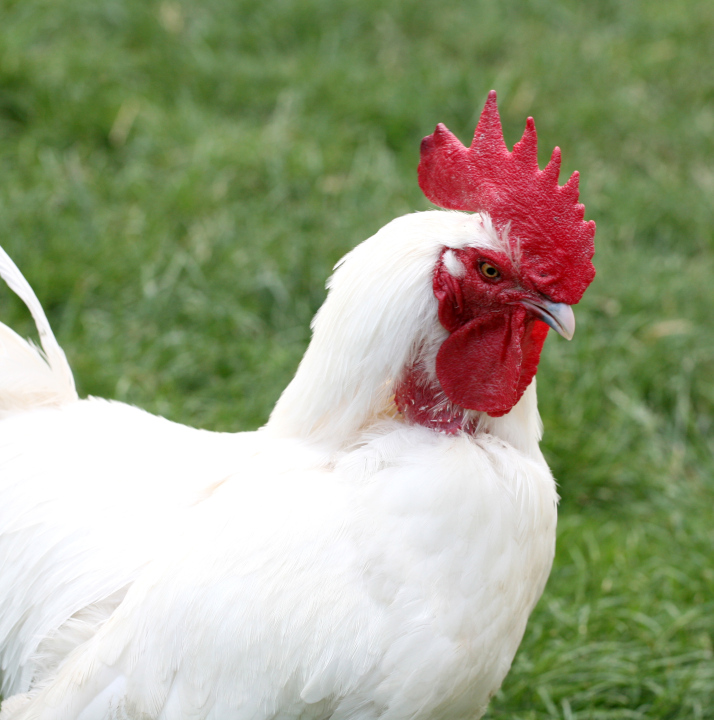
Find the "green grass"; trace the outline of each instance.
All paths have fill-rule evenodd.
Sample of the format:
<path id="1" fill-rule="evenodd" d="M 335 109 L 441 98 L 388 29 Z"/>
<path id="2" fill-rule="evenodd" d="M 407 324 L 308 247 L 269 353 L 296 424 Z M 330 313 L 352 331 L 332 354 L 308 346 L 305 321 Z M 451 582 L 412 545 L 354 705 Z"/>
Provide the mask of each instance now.
<path id="1" fill-rule="evenodd" d="M 414 179 L 419 142 L 440 120 L 468 141 L 489 88 L 497 88 L 507 142 L 516 142 L 530 113 L 537 120 L 543 164 L 556 143 L 564 149 L 564 174 L 579 168 L 588 217 L 597 220 L 597 278 L 577 310 L 578 330 L 572 343 L 549 339 L 539 371 L 539 396 L 546 429 L 544 449 L 561 485 L 562 507 L 556 566 L 507 681 L 488 712 L 491 720 L 714 718 L 714 519 L 714 336 L 711 317 L 714 304 L 714 5 L 708 0 L 589 1 L 265 0 L 4 0 L 0 5 L 0 240 L 35 286 L 72 365 L 82 393 L 118 398 L 186 423 L 222 430 L 244 430 L 262 424 L 307 345 L 309 319 L 324 298 L 324 281 L 337 258 L 397 214 L 429 207 Z M 0 300 L 1 319 L 28 335 L 33 330 L 26 312 L 6 291 Z"/>

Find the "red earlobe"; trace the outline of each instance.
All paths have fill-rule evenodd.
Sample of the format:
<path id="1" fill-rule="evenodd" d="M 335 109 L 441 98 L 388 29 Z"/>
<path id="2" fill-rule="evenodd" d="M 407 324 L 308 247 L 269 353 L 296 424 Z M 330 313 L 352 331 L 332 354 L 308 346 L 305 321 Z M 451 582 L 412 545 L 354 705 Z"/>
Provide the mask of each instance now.
<path id="1" fill-rule="evenodd" d="M 455 331 L 463 322 L 462 314 L 464 309 L 463 293 L 459 280 L 452 275 L 444 266 L 442 253 L 442 258 L 437 264 L 434 271 L 433 286 L 433 291 L 438 303 L 438 315 L 441 325 L 450 333 Z"/>

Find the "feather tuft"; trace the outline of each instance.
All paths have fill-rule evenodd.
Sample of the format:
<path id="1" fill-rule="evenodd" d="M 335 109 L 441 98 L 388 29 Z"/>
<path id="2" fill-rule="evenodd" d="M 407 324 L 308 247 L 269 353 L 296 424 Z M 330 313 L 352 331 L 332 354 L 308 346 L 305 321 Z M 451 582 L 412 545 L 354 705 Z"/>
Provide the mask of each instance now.
<path id="1" fill-rule="evenodd" d="M 0 418 L 13 413 L 42 406 L 56 406 L 78 400 L 73 376 L 64 352 L 57 342 L 48 320 L 36 295 L 18 268 L 4 250 L 0 247 L 0 276 L 27 306 L 36 324 L 41 344 L 41 350 L 0 322 Z"/>

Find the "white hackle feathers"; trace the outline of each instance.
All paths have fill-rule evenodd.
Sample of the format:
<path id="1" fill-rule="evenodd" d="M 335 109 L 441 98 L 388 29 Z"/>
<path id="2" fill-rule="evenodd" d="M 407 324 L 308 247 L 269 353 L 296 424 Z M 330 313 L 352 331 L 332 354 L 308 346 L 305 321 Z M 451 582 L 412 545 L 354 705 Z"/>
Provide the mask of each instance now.
<path id="1" fill-rule="evenodd" d="M 456 249 L 477 246 L 505 252 L 508 247 L 499 236 L 488 217 L 455 212 L 430 211 L 407 215 L 394 220 L 349 253 L 338 263 L 328 285 L 329 295 L 312 322 L 313 338 L 293 380 L 283 393 L 270 417 L 269 426 L 276 433 L 310 438 L 321 441 L 350 440 L 356 431 L 363 429 L 389 405 L 394 383 L 419 351 L 433 368 L 437 350 L 448 334 L 438 321 L 432 285 L 434 267 L 444 247 Z"/>

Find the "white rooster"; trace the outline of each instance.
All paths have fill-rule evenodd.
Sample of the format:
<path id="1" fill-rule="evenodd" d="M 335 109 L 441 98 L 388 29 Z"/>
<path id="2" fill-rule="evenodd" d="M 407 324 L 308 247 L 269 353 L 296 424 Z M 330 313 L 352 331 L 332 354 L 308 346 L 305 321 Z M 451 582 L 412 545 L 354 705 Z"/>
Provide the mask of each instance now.
<path id="1" fill-rule="evenodd" d="M 559 150 L 542 172 L 538 168 L 533 120 L 512 152 L 506 150 L 493 91 L 481 116 L 471 148 L 466 149 L 442 125 L 423 142 L 419 182 L 429 198 L 441 207 L 475 212 L 429 211 L 396 219 L 344 257 L 336 269 L 304 359 L 262 430 L 232 435 L 194 430 L 120 403 L 91 398 L 78 401 L 70 368 L 29 285 L 3 252 L 0 274 L 33 311 L 45 357 L 5 326 L 0 328 L 0 653 L 4 720 L 189 720 L 398 720 L 479 718 L 505 677 L 552 566 L 557 498 L 554 481 L 538 447 L 541 434 L 534 377 L 548 325 L 569 339 L 574 331 L 573 310 L 592 278 L 594 222 L 584 222 L 575 174 L 565 186 L 558 186 Z"/>

